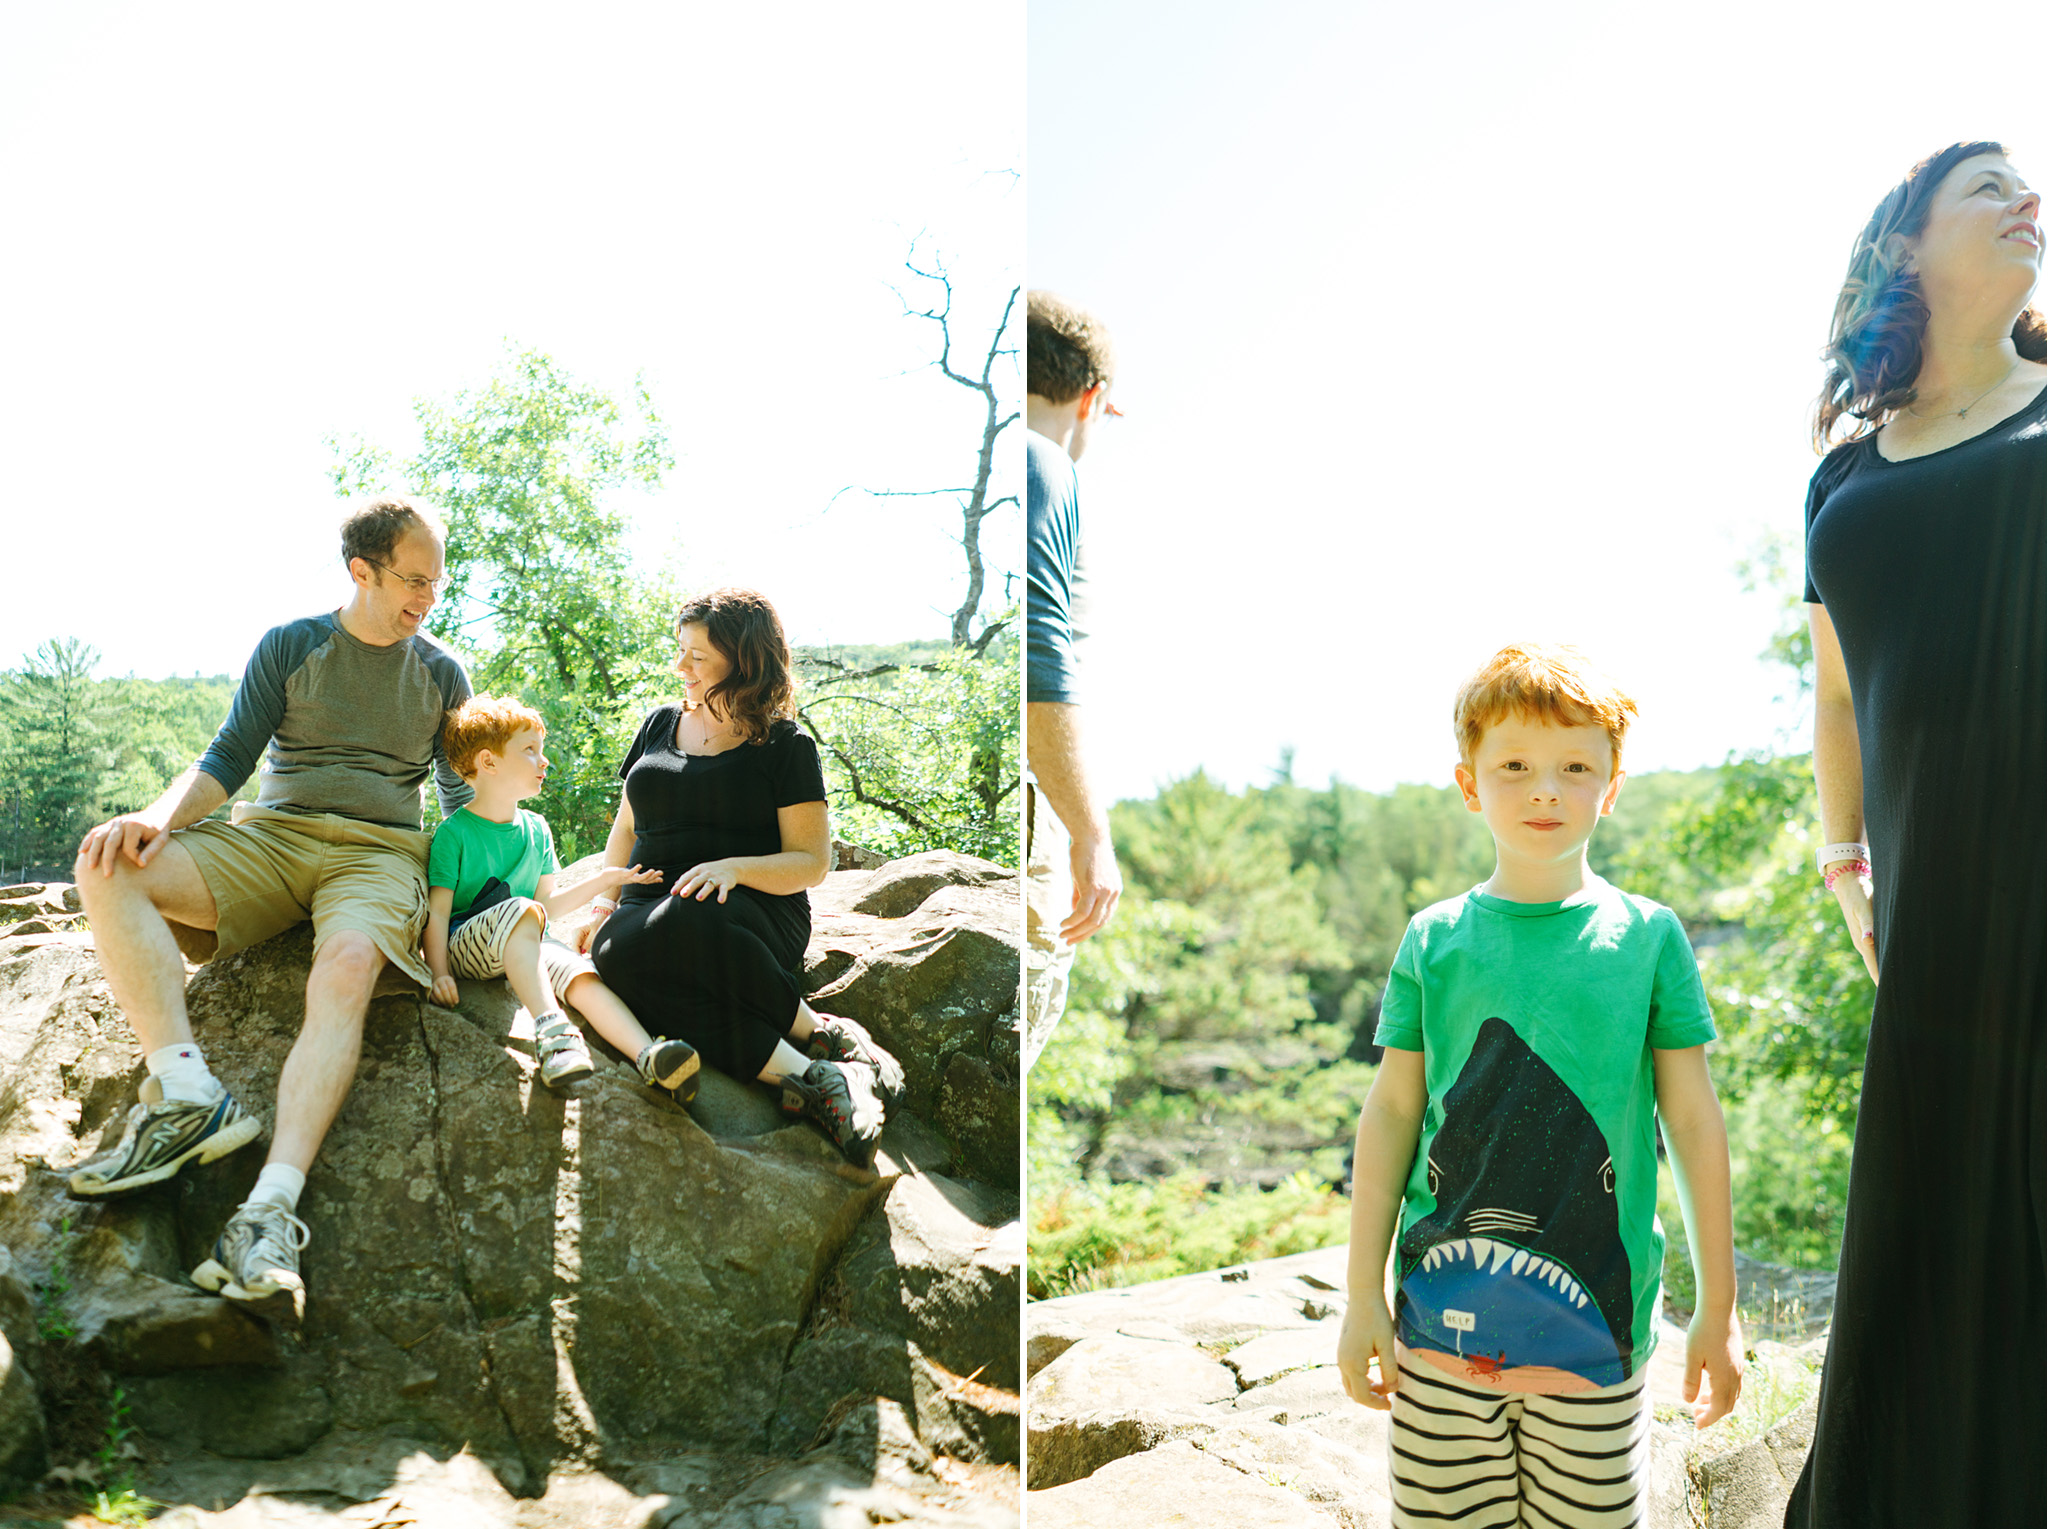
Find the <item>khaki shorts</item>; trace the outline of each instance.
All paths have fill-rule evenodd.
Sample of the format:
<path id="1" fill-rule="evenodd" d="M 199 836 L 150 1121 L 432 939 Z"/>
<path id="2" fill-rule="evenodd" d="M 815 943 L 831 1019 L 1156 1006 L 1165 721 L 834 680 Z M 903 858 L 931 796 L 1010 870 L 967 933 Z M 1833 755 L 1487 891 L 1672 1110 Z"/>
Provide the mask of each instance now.
<path id="1" fill-rule="evenodd" d="M 175 832 L 175 841 L 191 852 L 216 906 L 217 925 L 212 932 L 171 924 L 181 950 L 197 963 L 246 949 L 311 918 L 316 952 L 332 934 L 347 930 L 366 934 L 393 965 L 425 988 L 432 980 L 418 950 L 427 912 L 425 872 L 430 837 L 423 832 L 368 823 L 331 814 L 301 816 L 243 803 L 234 806 L 230 823 L 207 820 Z"/>
<path id="2" fill-rule="evenodd" d="M 448 952 L 451 974 L 461 979 L 486 980 L 505 975 L 505 952 L 511 935 L 524 918 L 536 918 L 544 932 L 546 927 L 545 909 L 535 899 L 511 897 L 470 918 L 450 935 Z M 595 968 L 589 959 L 560 942 L 544 935 L 539 946 L 539 963 L 558 1002 L 562 999 L 569 984 L 582 974 L 595 975 Z"/>
<path id="3" fill-rule="evenodd" d="M 1035 786 L 1025 785 L 1026 874 L 1024 883 L 1026 920 L 1026 982 L 1023 1066 L 1026 1073 L 1050 1038 L 1064 1010 L 1070 973 L 1077 948 L 1059 936 L 1059 928 L 1073 910 L 1069 835 Z"/>

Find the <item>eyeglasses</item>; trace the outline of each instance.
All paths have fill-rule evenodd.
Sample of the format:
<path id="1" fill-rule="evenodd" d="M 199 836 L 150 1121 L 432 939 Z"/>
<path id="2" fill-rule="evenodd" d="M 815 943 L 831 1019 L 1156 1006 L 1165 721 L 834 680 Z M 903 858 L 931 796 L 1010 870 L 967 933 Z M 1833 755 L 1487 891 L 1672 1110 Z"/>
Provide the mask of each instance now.
<path id="1" fill-rule="evenodd" d="M 452 576 L 447 575 L 431 578 L 423 576 L 402 574 L 387 565 L 365 558 L 372 566 L 391 573 L 414 594 L 432 594 L 437 596 L 450 583 Z"/>

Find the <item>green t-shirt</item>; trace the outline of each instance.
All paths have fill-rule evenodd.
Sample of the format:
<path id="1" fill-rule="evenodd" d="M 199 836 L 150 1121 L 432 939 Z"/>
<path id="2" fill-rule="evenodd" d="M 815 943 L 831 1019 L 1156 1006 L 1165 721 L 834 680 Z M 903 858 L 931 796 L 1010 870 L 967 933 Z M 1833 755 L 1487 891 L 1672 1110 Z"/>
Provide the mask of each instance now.
<path id="1" fill-rule="evenodd" d="M 1475 890 L 1416 914 L 1395 957 L 1375 1041 L 1423 1053 L 1428 1101 L 1405 1193 L 1397 1258 L 1397 1325 L 1407 1346 L 1464 1356 L 1489 1376 L 1529 1366 L 1576 1375 L 1596 1386 L 1616 1385 L 1646 1364 L 1653 1348 L 1665 1238 L 1656 1217 L 1655 1094 L 1651 1050 L 1699 1046 L 1716 1035 L 1684 927 L 1669 909 L 1593 878 L 1583 892 L 1561 903 L 1513 903 Z M 1523 1389 L 1547 1389 L 1531 1375 Z"/>
<path id="2" fill-rule="evenodd" d="M 453 890 L 452 912 L 459 914 L 470 906 L 492 876 L 504 881 L 514 896 L 533 897 L 540 878 L 560 869 L 548 823 L 537 814 L 518 808 L 511 823 L 494 823 L 465 807 L 444 820 L 433 836 L 429 856 L 428 887 Z"/>

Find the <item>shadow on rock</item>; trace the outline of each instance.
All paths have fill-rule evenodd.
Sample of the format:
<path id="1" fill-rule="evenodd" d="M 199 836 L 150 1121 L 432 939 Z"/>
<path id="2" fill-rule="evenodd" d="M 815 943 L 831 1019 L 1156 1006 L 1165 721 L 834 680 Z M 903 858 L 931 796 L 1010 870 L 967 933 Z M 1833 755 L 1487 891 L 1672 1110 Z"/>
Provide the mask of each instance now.
<path id="1" fill-rule="evenodd" d="M 72 1392 L 119 1393 L 144 1443 L 143 1486 L 196 1524 L 248 1497 L 369 1503 L 397 1492 L 421 1523 L 833 1523 L 842 1509 L 929 1523 L 1014 1523 L 1019 1420 L 1016 1328 L 1023 1247 L 1016 1198 L 1017 883 L 1013 872 L 955 855 L 926 855 L 827 879 L 806 971 L 820 1008 L 857 1017 L 904 1059 L 914 1081 L 870 1173 L 849 1167 L 815 1127 L 787 1122 L 764 1090 L 710 1073 L 687 1114 L 601 1047 L 598 1073 L 562 1098 L 539 1085 L 528 1025 L 501 983 L 464 983 L 460 1010 L 438 1008 L 401 984 L 372 1002 L 356 1081 L 302 1197 L 308 1306 L 301 1333 L 283 1334 L 185 1281 L 262 1165 L 251 1150 L 110 1205 L 70 1201 L 61 1174 L 117 1138 L 141 1070 L 139 1045 L 110 997 L 86 936 L 60 928 L 0 929 L 0 1334 L 0 1492 L 30 1486 L 84 1442 L 42 1377 L 86 1372 Z M 235 1095 L 266 1118 L 301 1016 L 311 936 L 303 929 L 197 971 L 187 986 L 195 1036 Z M 19 900 L 44 925 L 68 888 Z M 470 1506 L 436 1518 L 427 1501 L 450 1492 Z"/>

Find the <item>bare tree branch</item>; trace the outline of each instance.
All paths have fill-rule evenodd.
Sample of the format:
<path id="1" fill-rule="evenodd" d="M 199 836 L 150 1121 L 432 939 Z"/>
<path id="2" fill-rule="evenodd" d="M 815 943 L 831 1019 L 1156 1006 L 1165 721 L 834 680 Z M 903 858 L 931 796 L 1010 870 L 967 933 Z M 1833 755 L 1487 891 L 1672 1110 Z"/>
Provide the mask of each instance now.
<path id="1" fill-rule="evenodd" d="M 892 815 L 924 834 L 932 835 L 934 831 L 918 813 L 899 801 L 869 794 L 853 758 L 827 737 L 806 711 L 799 709 L 798 718 L 817 741 L 827 749 L 845 770 L 855 800 Z"/>

